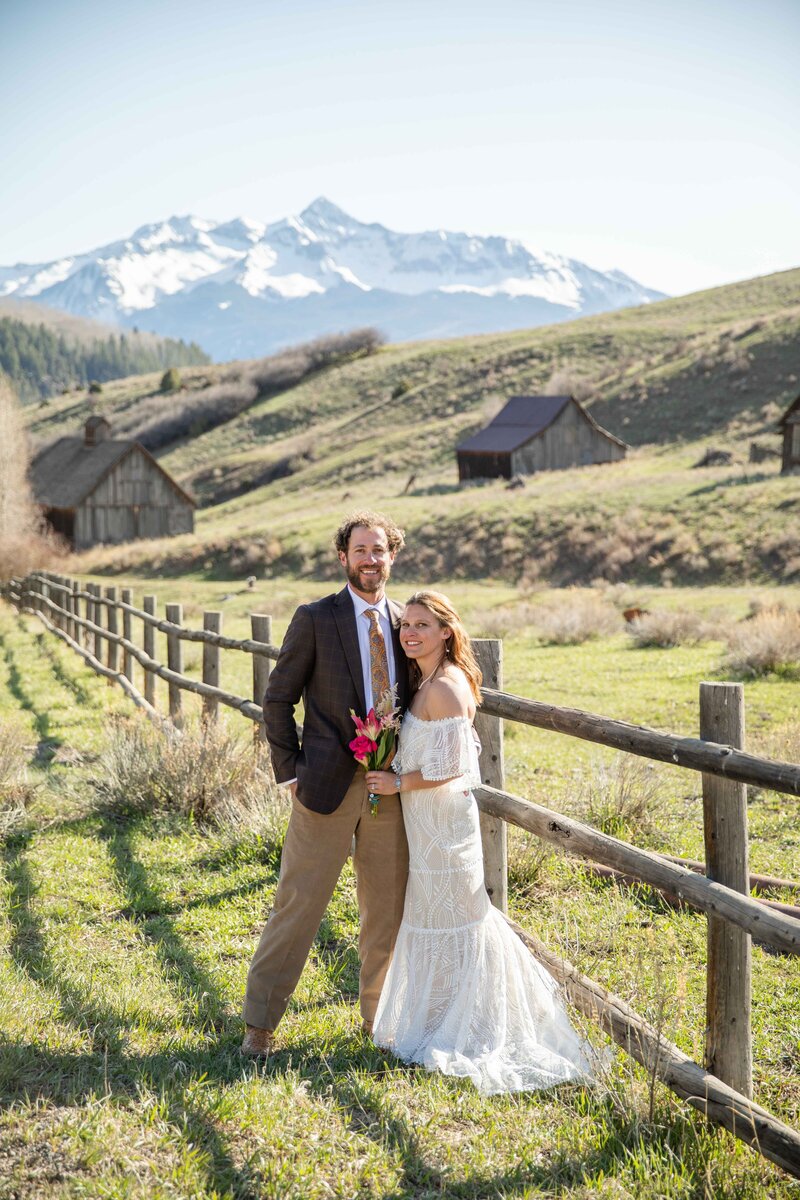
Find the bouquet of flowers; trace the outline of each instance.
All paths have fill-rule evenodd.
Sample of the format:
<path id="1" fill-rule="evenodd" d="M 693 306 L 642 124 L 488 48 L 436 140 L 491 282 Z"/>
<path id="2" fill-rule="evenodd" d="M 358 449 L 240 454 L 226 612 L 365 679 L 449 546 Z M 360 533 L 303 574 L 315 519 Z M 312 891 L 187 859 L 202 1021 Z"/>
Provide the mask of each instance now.
<path id="1" fill-rule="evenodd" d="M 397 701 L 397 689 L 395 685 L 384 692 L 377 705 L 371 709 L 365 718 L 359 718 L 351 708 L 350 713 L 356 727 L 357 736 L 348 744 L 356 760 L 367 771 L 385 769 L 393 759 L 395 751 L 400 722 Z M 377 816 L 379 795 L 370 792 L 369 799 L 372 816 Z"/>

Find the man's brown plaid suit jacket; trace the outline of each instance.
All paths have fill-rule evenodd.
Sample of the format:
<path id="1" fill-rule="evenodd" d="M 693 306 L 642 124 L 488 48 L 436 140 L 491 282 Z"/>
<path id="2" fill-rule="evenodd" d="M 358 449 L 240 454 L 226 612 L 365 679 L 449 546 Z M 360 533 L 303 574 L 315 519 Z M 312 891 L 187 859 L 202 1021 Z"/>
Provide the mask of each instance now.
<path id="1" fill-rule="evenodd" d="M 341 592 L 297 608 L 284 640 L 278 660 L 272 671 L 263 704 L 265 723 L 276 778 L 279 783 L 297 777 L 297 799 L 307 808 L 320 813 L 332 812 L 340 805 L 358 767 L 348 746 L 356 734 L 349 710 L 365 716 L 364 688 L 355 612 L 347 586 Z M 408 677 L 406 660 L 399 642 L 399 624 L 403 606 L 388 601 L 393 628 L 393 643 L 401 710 L 408 704 Z M 302 745 L 298 737 L 294 711 L 302 697 L 304 704 Z"/>

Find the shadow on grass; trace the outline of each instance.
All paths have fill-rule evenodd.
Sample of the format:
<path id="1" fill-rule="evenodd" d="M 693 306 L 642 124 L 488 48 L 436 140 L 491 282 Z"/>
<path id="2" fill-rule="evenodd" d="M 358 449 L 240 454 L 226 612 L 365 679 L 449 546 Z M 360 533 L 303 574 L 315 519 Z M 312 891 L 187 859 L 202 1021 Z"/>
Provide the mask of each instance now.
<path id="1" fill-rule="evenodd" d="M 712 482 L 700 486 L 687 493 L 691 497 L 712 493 L 721 490 L 758 483 L 779 478 L 774 472 L 755 471 L 749 472 L 743 468 L 741 474 Z"/>
<path id="2" fill-rule="evenodd" d="M 165 1095 L 168 1118 L 178 1136 L 198 1146 L 208 1155 L 207 1184 L 216 1193 L 231 1189 L 234 1196 L 250 1196 L 248 1170 L 238 1170 L 213 1119 L 185 1100 L 188 1083 L 208 1077 L 233 1084 L 241 1078 L 242 1064 L 238 1052 L 239 1030 L 226 1015 L 222 998 L 212 978 L 200 966 L 159 907 L 159 897 L 149 887 L 143 867 L 134 859 L 129 843 L 130 832 L 107 820 L 101 827 L 119 879 L 128 897 L 133 919 L 140 918 L 139 930 L 160 957 L 165 976 L 178 994 L 182 1020 L 186 1027 L 203 1034 L 211 1028 L 225 1037 L 213 1047 L 135 1056 L 128 1051 L 129 1021 L 95 993 L 63 975 L 58 964 L 50 957 L 41 923 L 33 903 L 37 889 L 26 855 L 33 834 L 29 830 L 4 846 L 5 871 L 9 886 L 10 954 L 17 968 L 59 1001 L 57 1019 L 90 1036 L 93 1049 L 87 1054 L 58 1054 L 40 1046 L 6 1041 L 0 1047 L 0 1102 L 7 1104 L 35 1097 L 46 1098 L 59 1106 L 87 1102 L 99 1095 L 132 1099 L 145 1087 Z M 157 916 L 142 917 L 149 907 Z"/>
<path id="3" fill-rule="evenodd" d="M 78 702 L 82 705 L 96 707 L 92 696 L 80 681 L 66 671 L 56 651 L 56 647 L 60 643 L 53 643 L 51 635 L 42 632 L 35 635 L 37 646 L 42 656 L 46 658 L 55 677 L 64 688 L 73 694 Z"/>
<path id="4" fill-rule="evenodd" d="M 5 867 L 10 890 L 11 954 L 16 966 L 60 1002 L 59 1019 L 92 1036 L 92 1047 L 86 1054 L 61 1053 L 45 1045 L 7 1039 L 0 1046 L 0 1103 L 9 1104 L 38 1097 L 60 1107 L 91 1103 L 100 1095 L 128 1106 L 145 1092 L 163 1096 L 166 1117 L 179 1144 L 196 1147 L 209 1194 L 257 1198 L 264 1183 L 257 1160 L 237 1164 L 212 1111 L 203 1111 L 202 1102 L 187 1097 L 201 1081 L 233 1087 L 249 1076 L 280 1080 L 287 1071 L 296 1071 L 319 1102 L 331 1108 L 349 1130 L 374 1142 L 398 1164 L 401 1179 L 385 1200 L 440 1195 L 468 1198 L 499 1196 L 524 1188 L 565 1189 L 599 1173 L 622 1173 L 629 1165 L 632 1150 L 642 1144 L 642 1122 L 617 1110 L 608 1097 L 578 1088 L 563 1089 L 564 1103 L 590 1116 L 599 1131 L 587 1151 L 577 1154 L 557 1149 L 542 1162 L 519 1162 L 504 1170 L 487 1170 L 457 1179 L 457 1158 L 444 1167 L 410 1114 L 386 1097 L 381 1078 L 402 1073 L 411 1081 L 428 1077 L 423 1068 L 407 1067 L 360 1036 L 331 1037 L 321 1051 L 320 1040 L 301 1040 L 274 1054 L 262 1067 L 242 1061 L 238 1051 L 240 1024 L 227 1014 L 220 988 L 171 923 L 172 904 L 163 902 L 132 847 L 139 826 L 100 813 L 99 837 L 105 842 L 130 914 L 142 938 L 153 947 L 177 996 L 182 1024 L 195 1033 L 216 1035 L 199 1044 L 138 1054 L 129 1049 L 130 1024 L 125 1015 L 64 975 L 48 953 L 46 933 L 35 908 L 36 885 L 27 857 L 32 834 L 22 835 L 5 847 Z M 337 984 L 342 995 L 352 996 L 351 970 L 357 962 L 353 940 L 338 939 L 335 921 L 326 923 L 317 947 L 331 956 L 329 966 L 344 963 Z M 668 1121 L 647 1127 L 648 1138 L 668 1156 L 675 1134 Z M 470 1086 L 457 1080 L 447 1081 L 454 1096 Z M 214 897 L 190 901 L 198 907 Z M 243 889 L 265 886 L 263 879 Z M 487 1101 L 487 1121 L 495 1101 Z"/>
<path id="5" fill-rule="evenodd" d="M 37 763 L 48 763 L 57 748 L 62 744 L 60 739 L 51 736 L 49 714 L 46 708 L 39 707 L 25 687 L 12 647 L 7 641 L 3 643 L 3 654 L 8 672 L 8 688 L 22 709 L 31 713 L 39 740 L 34 759 Z"/>
<path id="6" fill-rule="evenodd" d="M 664 1160 L 673 1159 L 675 1151 L 676 1121 L 694 1141 L 696 1134 L 693 1116 L 646 1123 L 635 1114 L 624 1114 L 607 1093 L 572 1084 L 521 1097 L 534 1111 L 541 1099 L 551 1101 L 554 1094 L 584 1120 L 590 1121 L 595 1145 L 581 1155 L 555 1146 L 537 1162 L 518 1161 L 508 1170 L 474 1173 L 460 1180 L 453 1176 L 458 1167 L 441 1167 L 425 1145 L 412 1118 L 398 1112 L 381 1091 L 380 1078 L 387 1075 L 405 1074 L 411 1083 L 430 1078 L 427 1069 L 406 1064 L 362 1039 L 343 1038 L 333 1044 L 330 1055 L 320 1056 L 318 1044 L 305 1042 L 270 1057 L 263 1069 L 264 1077 L 278 1076 L 288 1068 L 294 1068 L 308 1085 L 309 1092 L 325 1103 L 332 1100 L 339 1115 L 353 1133 L 367 1137 L 398 1162 L 402 1173 L 398 1186 L 383 1196 L 383 1200 L 411 1200 L 416 1197 L 446 1196 L 474 1200 L 517 1194 L 516 1189 L 543 1189 L 546 1195 L 556 1195 L 599 1176 L 612 1177 L 630 1167 L 632 1155 L 646 1146 L 655 1151 L 662 1147 Z M 509 1103 L 519 1105 L 520 1097 L 501 1096 L 486 1098 L 486 1122 L 492 1122 L 492 1105 L 504 1110 Z M 454 1079 L 445 1081 L 456 1099 L 462 1091 L 471 1092 L 471 1084 Z"/>
<path id="7" fill-rule="evenodd" d="M 142 820 L 119 820 L 112 812 L 101 812 L 102 820 L 98 835 L 106 845 L 118 886 L 126 902 L 121 912 L 135 923 L 141 940 L 153 949 L 160 963 L 163 975 L 175 993 L 181 1007 L 181 1019 L 190 1027 L 202 1033 L 223 1031 L 229 1023 L 225 1002 L 214 977 L 198 961 L 174 926 L 172 917 L 188 909 L 188 904 L 177 905 L 164 901 L 158 891 L 151 886 L 146 869 L 133 853 L 133 842 Z M 208 900 L 199 897 L 193 904 L 200 908 Z M 218 898 L 217 906 L 224 901 Z"/>

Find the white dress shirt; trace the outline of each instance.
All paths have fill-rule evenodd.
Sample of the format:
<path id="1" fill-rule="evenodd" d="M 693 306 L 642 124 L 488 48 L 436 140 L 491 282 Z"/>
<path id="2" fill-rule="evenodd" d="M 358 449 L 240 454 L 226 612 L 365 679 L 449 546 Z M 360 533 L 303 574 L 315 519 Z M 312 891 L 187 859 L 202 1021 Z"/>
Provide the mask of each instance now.
<path id="1" fill-rule="evenodd" d="M 388 604 L 385 596 L 378 602 L 366 601 L 356 594 L 348 583 L 348 590 L 354 605 L 366 704 L 366 713 L 356 715 L 365 716 L 381 698 L 372 696 L 370 647 L 369 638 L 372 619 L 365 614 L 370 609 L 376 609 L 379 615 L 379 624 L 386 648 L 390 685 L 397 684 L 397 675 L 394 657 L 391 620 L 389 614 Z"/>

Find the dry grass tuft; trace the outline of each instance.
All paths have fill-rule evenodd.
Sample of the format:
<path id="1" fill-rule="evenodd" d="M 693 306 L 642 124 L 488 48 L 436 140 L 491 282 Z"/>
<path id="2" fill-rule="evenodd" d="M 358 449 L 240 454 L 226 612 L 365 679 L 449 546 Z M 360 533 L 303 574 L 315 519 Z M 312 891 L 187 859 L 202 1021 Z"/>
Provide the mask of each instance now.
<path id="1" fill-rule="evenodd" d="M 529 897 L 545 885 L 547 869 L 553 857 L 553 850 L 532 834 L 526 834 L 512 827 L 509 831 L 508 848 L 508 887 L 516 896 Z"/>
<path id="2" fill-rule="evenodd" d="M 734 627 L 730 632 L 728 652 L 725 661 L 725 666 L 738 674 L 756 676 L 800 668 L 800 612 L 777 607 L 760 611 L 753 618 Z"/>
<path id="3" fill-rule="evenodd" d="M 28 757 L 28 749 L 23 731 L 11 724 L 3 723 L 0 727 L 0 840 L 4 840 L 20 826 L 25 818 L 30 801 L 33 795 L 33 788 L 29 782 L 27 773 Z"/>
<path id="4" fill-rule="evenodd" d="M 636 647 L 650 647 L 668 648 L 684 645 L 694 645 L 711 635 L 704 622 L 697 614 L 685 611 L 663 611 L 645 613 L 631 621 L 626 630 Z"/>
<path id="5" fill-rule="evenodd" d="M 582 800 L 587 823 L 609 835 L 626 839 L 644 838 L 651 839 L 658 836 L 657 818 L 661 809 L 660 780 L 656 766 L 644 759 L 629 755 L 619 754 L 609 764 L 598 764 L 585 781 Z"/>
<path id="6" fill-rule="evenodd" d="M 612 635 L 621 631 L 622 625 L 620 616 L 614 606 L 596 593 L 573 589 L 569 589 L 551 605 L 532 606 L 530 613 L 531 621 L 545 642 L 560 645 L 578 645 L 596 637 Z"/>
<path id="7" fill-rule="evenodd" d="M 288 797 L 277 787 L 264 761 L 256 757 L 253 747 L 232 736 L 222 725 L 189 724 L 183 731 L 168 737 L 141 718 L 113 725 L 98 764 L 95 787 L 103 803 L 122 812 L 178 812 L 203 824 L 270 835 L 277 834 L 289 811 Z"/>

